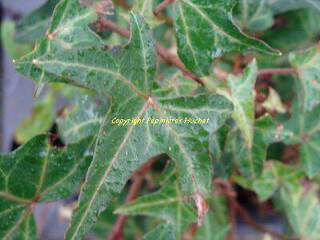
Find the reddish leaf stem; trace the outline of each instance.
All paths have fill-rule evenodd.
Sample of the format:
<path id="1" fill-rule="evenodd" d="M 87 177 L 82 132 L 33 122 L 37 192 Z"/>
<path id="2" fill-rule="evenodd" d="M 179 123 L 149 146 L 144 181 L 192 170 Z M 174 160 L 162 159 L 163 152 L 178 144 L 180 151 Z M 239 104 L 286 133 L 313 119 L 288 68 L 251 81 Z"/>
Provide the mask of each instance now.
<path id="1" fill-rule="evenodd" d="M 233 209 L 230 209 L 231 212 L 234 211 L 250 226 L 256 230 L 260 232 L 266 233 L 277 239 L 282 240 L 296 240 L 296 238 L 291 238 L 267 228 L 264 226 L 259 224 L 254 220 L 251 217 L 247 211 L 240 205 L 236 199 L 236 195 L 230 182 L 219 179 L 215 179 L 214 182 L 217 185 L 221 188 L 222 192 L 226 197 L 227 199 L 230 204 L 229 206 Z M 235 239 L 234 236 L 234 228 L 231 228 L 231 231 L 229 235 L 230 239 Z"/>
<path id="2" fill-rule="evenodd" d="M 128 217 L 124 215 L 119 215 L 119 216 L 116 221 L 110 234 L 108 237 L 109 240 L 122 240 L 123 238 L 123 228 Z M 129 192 L 126 198 L 125 203 L 127 203 L 135 199 L 144 181 L 144 176 L 138 174 L 134 174 L 134 175 L 132 178 L 132 184 L 130 188 Z"/>
<path id="3" fill-rule="evenodd" d="M 159 15 L 160 11 L 161 12 L 168 6 L 175 1 L 173 0 L 165 0 L 163 1 L 155 8 L 154 13 L 156 16 Z"/>
<path id="4" fill-rule="evenodd" d="M 158 43 L 156 43 L 156 50 L 158 55 L 164 60 L 168 63 L 175 66 L 180 69 L 183 74 L 190 79 L 191 79 L 202 85 L 204 85 L 203 84 L 202 80 L 198 77 L 196 76 L 188 70 L 187 69 L 178 57 L 170 52 L 165 48 L 163 47 Z M 104 27 L 109 29 L 114 32 L 115 32 L 124 37 L 129 38 L 130 34 L 129 30 L 126 29 L 118 26 L 111 21 L 110 20 L 100 19 L 100 24 Z"/>
<path id="5" fill-rule="evenodd" d="M 139 169 L 133 173 L 131 180 L 132 180 L 132 185 L 131 183 L 130 189 L 127 196 L 125 200 L 125 204 L 126 203 L 133 201 L 137 196 L 139 191 L 143 184 L 146 173 L 150 170 L 151 166 L 157 161 L 161 159 L 165 159 L 167 155 L 159 155 L 151 158 L 145 163 Z M 123 215 L 119 215 L 119 216 L 116 221 L 110 234 L 107 239 L 110 240 L 120 240 L 124 239 L 123 236 L 123 230 L 125 223 L 128 218 L 127 216 Z"/>
<path id="6" fill-rule="evenodd" d="M 156 50 L 158 55 L 165 61 L 169 64 L 173 65 L 180 69 L 181 72 L 188 78 L 193 80 L 202 85 L 204 84 L 200 77 L 195 75 L 187 69 L 178 56 L 172 53 L 167 49 L 162 46 L 158 43 L 156 43 Z M 117 26 L 114 22 L 100 18 L 99 21 L 102 27 L 108 28 L 112 31 L 117 33 L 122 36 L 128 38 L 130 37 L 130 32 L 128 29 Z M 291 68 L 274 69 L 270 68 L 271 69 L 263 69 L 259 70 L 258 75 L 275 74 L 296 74 L 297 72 L 295 69 Z M 215 68 L 214 71 L 216 75 L 219 79 L 226 79 L 229 73 L 219 68 Z"/>
<path id="7" fill-rule="evenodd" d="M 258 71 L 258 75 L 262 75 L 275 74 L 297 74 L 297 73 L 296 69 L 292 68 L 278 68 L 280 69 L 275 68 L 271 68 L 269 69 L 262 69 Z"/>
<path id="8" fill-rule="evenodd" d="M 120 6 L 124 8 L 125 9 L 130 10 L 131 8 L 131 6 L 124 0 L 115 0 L 115 3 Z"/>

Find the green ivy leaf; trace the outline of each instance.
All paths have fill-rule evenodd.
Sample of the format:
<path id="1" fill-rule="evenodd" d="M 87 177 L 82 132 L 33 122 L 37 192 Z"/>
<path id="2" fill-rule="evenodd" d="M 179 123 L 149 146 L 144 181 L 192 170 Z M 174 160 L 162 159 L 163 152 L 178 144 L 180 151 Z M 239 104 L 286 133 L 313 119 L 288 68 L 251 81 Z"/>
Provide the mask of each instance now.
<path id="1" fill-rule="evenodd" d="M 15 62 L 17 71 L 30 78 L 40 85 L 46 82 L 66 82 L 66 79 L 47 73 L 37 67 L 36 60 L 40 57 L 49 54 L 53 54 L 62 49 L 67 49 L 92 46 L 93 45 L 99 45 L 103 44 L 102 39 L 90 29 L 89 24 L 93 22 L 97 19 L 97 16 L 95 8 L 99 1 L 93 1 L 93 5 L 87 6 L 82 6 L 78 0 L 62 0 L 55 8 L 49 28 L 45 37 L 41 38 L 33 51 Z"/>
<path id="2" fill-rule="evenodd" d="M 301 98 L 300 101 L 301 106 L 307 111 L 311 111 L 316 105 L 320 103 L 320 58 L 319 47 L 314 47 L 300 53 L 292 53 L 288 56 L 291 63 L 297 71 L 299 75 L 299 80 L 297 83 L 298 92 Z"/>
<path id="3" fill-rule="evenodd" d="M 174 18 L 177 43 L 178 47 L 178 54 L 188 69 L 201 76 L 208 75 L 208 70 L 213 59 L 220 56 L 225 53 L 232 51 L 238 51 L 246 49 L 253 49 L 265 53 L 279 55 L 280 53 L 261 41 L 253 38 L 246 35 L 232 22 L 231 11 L 235 1 L 230 0 L 226 1 L 219 1 L 185 0 L 177 0 L 174 5 L 176 14 Z"/>
<path id="4" fill-rule="evenodd" d="M 33 43 L 44 35 L 49 26 L 50 21 L 52 13 L 56 5 L 58 4 L 59 0 L 48 0 L 46 3 L 37 9 L 33 11 L 25 17 L 18 22 L 16 32 L 15 39 L 17 42 L 26 43 Z"/>
<path id="5" fill-rule="evenodd" d="M 59 51 L 56 55 L 52 54 L 36 59 L 36 66 L 48 72 L 74 83 L 111 95 L 112 99 L 108 113 L 104 119 L 104 123 L 98 134 L 98 143 L 95 150 L 95 157 L 88 173 L 87 181 L 82 190 L 79 207 L 75 212 L 67 237 L 71 239 L 81 236 L 87 231 L 99 213 L 112 196 L 121 190 L 132 172 L 141 164 L 149 158 L 164 152 L 168 153 L 177 162 L 179 171 L 183 172 L 180 176 L 179 181 L 184 192 L 195 197 L 203 198 L 207 191 L 207 187 L 211 182 L 211 164 L 207 153 L 208 141 L 208 132 L 212 131 L 222 125 L 225 119 L 229 117 L 232 109 L 231 103 L 221 96 L 214 94 L 203 94 L 187 97 L 169 97 L 159 96 L 151 97 L 151 84 L 155 71 L 155 51 L 152 37 L 142 18 L 132 14 L 131 18 L 132 34 L 130 43 L 123 48 L 114 48 L 109 51 L 98 47 L 92 48 Z M 173 125 L 169 124 L 151 126 L 150 124 L 126 124 L 125 126 L 115 125 L 113 121 L 116 118 L 126 119 L 153 118 L 161 119 L 188 119 L 195 118 L 210 119 L 209 123 L 202 125 L 189 123 L 193 127 L 187 128 L 182 124 Z M 200 164 L 197 159 L 203 159 Z M 104 199 L 102 203 L 100 199 Z"/>
<path id="6" fill-rule="evenodd" d="M 148 25 L 153 29 L 163 23 L 164 21 L 157 18 L 155 16 L 153 12 L 158 2 L 159 1 L 153 0 L 147 0 L 149 1 L 141 0 L 135 0 L 134 2 L 133 11 L 141 16 L 143 16 Z"/>
<path id="7" fill-rule="evenodd" d="M 272 161 L 267 161 L 265 165 L 262 175 L 253 182 L 240 176 L 235 179 L 240 185 L 253 191 L 258 195 L 260 201 L 265 201 L 272 197 L 275 192 L 280 189 L 284 187 L 288 187 L 293 188 L 299 184 L 300 179 L 304 176 L 303 172 L 290 165 L 286 165 L 280 162 Z"/>
<path id="8" fill-rule="evenodd" d="M 70 145 L 65 148 L 53 148 L 48 142 L 48 137 L 44 135 L 40 135 L 35 137 L 21 147 L 11 153 L 0 155 L 0 235 L 1 239 L 36 239 L 35 225 L 32 214 L 33 205 L 39 202 L 44 202 L 57 200 L 65 198 L 74 193 L 75 189 L 84 176 L 90 163 L 91 157 L 86 155 L 86 151 L 92 142 L 92 139 L 86 139 L 76 144 Z"/>
<path id="9" fill-rule="evenodd" d="M 174 229 L 173 231 L 172 225 L 168 224 L 163 224 L 159 225 L 154 229 L 150 231 L 150 232 L 143 236 L 142 240 L 175 240 Z"/>
<path id="10" fill-rule="evenodd" d="M 154 88 L 158 91 L 162 91 L 168 98 L 170 96 L 174 97 L 178 96 L 193 95 L 198 92 L 199 88 L 199 84 L 186 78 L 181 72 L 174 69 L 165 75 L 163 79 L 157 79 L 156 83 L 159 85 L 159 89 Z"/>
<path id="11" fill-rule="evenodd" d="M 273 15 L 273 13 L 271 9 L 268 5 L 266 0 L 257 1 L 255 0 L 240 0 L 236 6 L 234 12 L 235 12 L 236 20 L 238 21 L 239 25 L 242 29 L 246 29 L 252 32 L 263 31 L 264 31 L 272 26 L 274 22 Z"/>
<path id="12" fill-rule="evenodd" d="M 230 90 L 230 94 L 228 91 L 224 92 L 219 91 L 225 96 L 233 103 L 235 110 L 233 116 L 238 128 L 241 132 L 244 138 L 246 143 L 249 148 L 253 145 L 253 137 L 254 115 L 254 88 L 257 76 L 257 64 L 255 59 L 246 69 L 243 75 L 239 76 L 229 75 L 227 82 L 228 86 Z"/>
<path id="13" fill-rule="evenodd" d="M 298 185 L 293 188 L 282 189 L 281 194 L 282 206 L 287 216 L 287 218 L 293 230 L 298 236 L 301 240 L 302 239 L 318 240 L 320 235 L 320 205 L 318 195 L 318 191 L 317 187 L 313 185 L 309 186 L 309 189 L 305 189 L 304 187 Z"/>
<path id="14" fill-rule="evenodd" d="M 66 107 L 62 115 L 57 120 L 59 131 L 64 142 L 68 143 L 72 143 L 77 142 L 82 139 L 87 137 L 97 135 L 104 118 L 108 110 L 108 100 L 106 96 L 96 94 L 92 92 L 85 91 L 78 88 L 72 88 L 68 94 L 68 98 L 70 98 L 70 105 Z"/>
<path id="15" fill-rule="evenodd" d="M 289 12 L 280 16 L 286 24 L 282 27 L 277 28 L 273 28 L 269 30 L 264 32 L 261 37 L 265 41 L 269 43 L 269 44 L 285 53 L 300 49 L 305 49 L 315 44 L 316 37 L 320 32 L 320 25 L 315 23 L 320 22 L 320 15 L 317 11 L 312 8 L 308 8 Z M 275 67 L 276 62 L 273 60 L 277 60 L 273 58 L 271 59 L 267 59 L 267 65 Z"/>
<path id="16" fill-rule="evenodd" d="M 281 100 L 280 96 L 273 88 L 269 87 L 269 94 L 267 99 L 263 102 L 262 106 L 269 111 L 274 112 L 278 112 L 282 114 L 286 113 L 286 109 L 284 105 Z"/>
<path id="17" fill-rule="evenodd" d="M 254 139 L 252 148 L 248 148 L 244 143 L 243 145 L 244 140 L 237 128 L 233 127 L 226 133 L 220 133 L 220 137 L 223 141 L 219 140 L 219 135 L 214 136 L 211 140 L 211 148 L 213 153 L 220 152 L 218 155 L 213 154 L 212 156 L 215 162 L 215 168 L 217 172 L 217 175 L 227 176 L 231 174 L 232 164 L 236 165 L 244 176 L 252 180 L 257 178 L 261 175 L 263 168 L 263 163 L 266 158 L 266 151 L 268 146 L 272 143 L 290 140 L 293 136 L 292 132 L 285 129 L 280 125 L 276 126 L 276 125 L 270 116 L 266 115 L 256 121 L 254 129 Z"/>
<path id="18" fill-rule="evenodd" d="M 129 215 L 144 215 L 159 218 L 167 222 L 173 227 L 175 239 L 181 239 L 181 235 L 186 227 L 192 222 L 196 221 L 196 213 L 192 205 L 187 200 L 183 198 L 183 194 L 179 188 L 178 182 L 171 183 L 164 187 L 155 193 L 143 196 L 134 201 L 123 206 L 118 209 L 114 212 L 118 214 Z"/>
<path id="19" fill-rule="evenodd" d="M 317 0 L 268 0 L 268 2 L 274 13 L 274 14 L 278 14 L 283 12 L 297 9 L 302 8 L 308 8 L 306 7 L 312 8 L 318 11 L 320 11 L 320 2 Z"/>
<path id="20" fill-rule="evenodd" d="M 311 112 L 306 112 L 297 106 L 296 101 L 293 105 L 292 110 L 291 119 L 283 124 L 286 131 L 290 132 L 291 136 L 285 142 L 288 144 L 301 144 L 300 150 L 300 160 L 302 167 L 306 173 L 310 177 L 314 177 L 320 170 L 320 164 L 318 158 L 320 151 L 319 147 L 320 141 L 320 124 L 319 122 L 320 106 L 318 106 Z"/>
<path id="21" fill-rule="evenodd" d="M 254 133 L 254 94 L 253 90 L 257 76 L 257 64 L 255 59 L 246 69 L 242 76 L 237 76 L 229 75 L 227 81 L 228 89 L 217 89 L 216 91 L 225 96 L 234 104 L 234 111 L 232 116 L 235 122 L 235 126 L 233 126 L 231 131 L 227 132 L 218 133 L 211 136 L 211 149 L 213 158 L 215 161 L 215 167 L 219 176 L 227 176 L 231 174 L 232 168 L 232 162 L 228 160 L 231 158 L 239 159 L 235 161 L 247 176 L 254 176 L 260 173 L 263 159 L 260 157 L 254 156 L 250 153 L 253 153 L 260 156 L 265 154 L 265 150 L 261 148 L 257 148 L 257 144 L 253 145 L 255 131 Z M 256 136 L 255 137 L 256 138 L 260 139 L 260 137 Z M 221 136 L 222 133 L 225 136 Z"/>

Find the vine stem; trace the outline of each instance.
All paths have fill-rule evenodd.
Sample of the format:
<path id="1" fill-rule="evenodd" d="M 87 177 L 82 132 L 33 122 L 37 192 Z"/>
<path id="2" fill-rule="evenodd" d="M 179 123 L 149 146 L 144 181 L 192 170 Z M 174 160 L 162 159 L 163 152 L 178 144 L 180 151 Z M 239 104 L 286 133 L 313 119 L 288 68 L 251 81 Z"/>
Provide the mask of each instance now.
<path id="1" fill-rule="evenodd" d="M 125 0 L 115 0 L 115 3 L 120 6 L 124 8 L 125 9 L 129 10 L 131 7 Z"/>
<path id="2" fill-rule="evenodd" d="M 270 68 L 266 69 L 262 69 L 258 71 L 258 75 L 262 75 L 275 74 L 293 74 L 293 75 L 297 74 L 297 73 L 296 69 L 292 68 Z"/>
<path id="3" fill-rule="evenodd" d="M 188 78 L 193 80 L 202 85 L 204 85 L 203 81 L 198 77 L 189 71 L 177 56 L 169 51 L 169 50 L 165 48 L 158 43 L 156 43 L 156 50 L 158 55 L 165 61 L 170 64 L 175 66 L 180 69 L 183 74 Z M 120 27 L 115 24 L 112 21 L 103 19 L 102 18 L 98 20 L 102 26 L 109 29 L 110 30 L 117 33 L 122 36 L 128 38 L 130 37 L 130 31 L 125 28 Z"/>
<path id="4" fill-rule="evenodd" d="M 247 211 L 240 205 L 236 199 L 236 194 L 233 188 L 231 183 L 228 181 L 223 180 L 219 179 L 215 179 L 214 184 L 219 186 L 221 188 L 222 192 L 226 197 L 228 199 L 229 205 L 232 209 L 230 209 L 231 212 L 235 212 L 250 226 L 256 230 L 260 232 L 266 233 L 277 239 L 282 240 L 298 240 L 295 238 L 290 238 L 284 235 L 274 231 L 264 226 L 259 224 L 253 219 L 251 217 Z M 232 239 L 234 239 L 234 227 L 232 227 L 229 236 Z"/>
<path id="5" fill-rule="evenodd" d="M 193 80 L 202 85 L 204 84 L 200 77 L 197 76 L 188 70 L 176 54 L 171 53 L 170 51 L 162 46 L 158 43 L 156 43 L 156 50 L 158 55 L 165 61 L 169 64 L 177 67 L 183 74 L 183 75 L 192 80 Z M 128 29 L 117 26 L 114 22 L 101 18 L 98 21 L 101 26 L 110 30 L 124 37 L 129 38 L 130 36 L 130 32 Z M 268 69 L 262 69 L 257 72 L 259 76 L 270 74 L 297 74 L 296 70 L 292 68 L 284 68 L 280 69 L 274 68 Z M 220 79 L 224 80 L 228 77 L 229 73 L 219 68 L 214 68 L 214 72 L 216 76 Z M 172 1 L 174 0 L 170 0 L 170 2 Z"/>
<path id="6" fill-rule="evenodd" d="M 145 176 L 155 162 L 161 159 L 166 159 L 166 155 L 162 154 L 151 158 L 145 163 L 136 171 L 133 174 L 131 178 L 132 182 L 130 189 L 127 196 L 126 195 L 125 203 L 128 203 L 134 200 L 137 196 L 144 182 Z M 120 240 L 124 239 L 123 236 L 123 230 L 126 220 L 127 222 L 128 217 L 124 215 L 119 215 L 114 225 L 110 234 L 107 238 L 109 240 Z"/>
<path id="7" fill-rule="evenodd" d="M 127 222 L 128 217 L 124 215 L 119 215 L 114 225 L 110 234 L 107 239 L 110 240 L 118 240 L 123 239 L 123 230 L 126 220 Z M 138 175 L 140 174 L 134 174 L 134 176 L 132 176 L 132 184 L 130 188 L 129 192 L 126 198 L 125 203 L 128 203 L 136 198 L 139 191 L 144 181 L 144 176 Z"/>
<path id="8" fill-rule="evenodd" d="M 156 16 L 159 15 L 160 11 L 161 12 L 168 6 L 175 1 L 173 0 L 165 0 L 163 1 L 155 8 L 154 13 Z"/>

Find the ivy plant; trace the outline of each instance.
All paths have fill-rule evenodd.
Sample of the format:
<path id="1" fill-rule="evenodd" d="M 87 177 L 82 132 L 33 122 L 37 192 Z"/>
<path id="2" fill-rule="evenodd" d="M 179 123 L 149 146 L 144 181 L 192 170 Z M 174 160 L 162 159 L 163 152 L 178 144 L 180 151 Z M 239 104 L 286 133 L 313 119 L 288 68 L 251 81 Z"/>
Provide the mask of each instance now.
<path id="1" fill-rule="evenodd" d="M 95 238 L 124 239 L 234 239 L 242 237 L 237 228 L 237 217 L 242 218 L 249 226 L 262 233 L 257 238 L 318 240 L 320 235 L 320 204 L 319 200 L 320 166 L 318 157 L 320 153 L 320 88 L 319 25 L 314 22 L 320 19 L 320 2 L 316 0 L 148 0 L 50 0 L 17 22 L 3 22 L 2 27 L 2 39 L 16 69 L 21 74 L 35 82 L 35 103 L 32 113 L 17 128 L 15 139 L 20 145 L 18 149 L 0 155 L 0 239 L 38 239 L 34 210 L 38 204 L 77 196 L 65 236 L 66 240 L 85 239 L 89 234 Z M 282 216 L 281 231 L 277 232 L 257 223 L 237 196 L 243 194 L 255 199 L 256 213 L 268 203 L 271 211 Z M 67 104 L 61 108 L 55 107 L 62 97 Z M 52 125 L 57 126 L 57 132 L 52 131 Z"/>

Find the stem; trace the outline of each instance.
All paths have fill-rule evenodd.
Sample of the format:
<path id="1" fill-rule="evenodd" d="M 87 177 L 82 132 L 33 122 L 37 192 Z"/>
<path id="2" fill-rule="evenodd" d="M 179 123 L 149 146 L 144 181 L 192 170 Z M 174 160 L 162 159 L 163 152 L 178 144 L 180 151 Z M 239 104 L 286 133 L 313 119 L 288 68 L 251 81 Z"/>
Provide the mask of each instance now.
<path id="1" fill-rule="evenodd" d="M 115 0 L 115 3 L 120 6 L 127 10 L 130 10 L 131 8 L 131 6 L 124 0 Z"/>
<path id="2" fill-rule="evenodd" d="M 168 6 L 175 1 L 173 0 L 165 0 L 163 1 L 155 8 L 154 13 L 156 16 L 159 15 L 160 11 L 161 12 Z"/>
<path id="3" fill-rule="evenodd" d="M 161 159 L 165 159 L 168 157 L 164 154 L 162 154 L 151 158 L 145 163 L 139 169 L 133 173 L 132 178 L 132 183 L 130 187 L 130 189 L 127 196 L 124 203 L 128 203 L 134 200 L 137 196 L 139 191 L 143 184 L 146 173 L 150 170 L 151 166 L 157 161 Z M 119 215 L 116 221 L 110 234 L 107 239 L 110 240 L 122 240 L 123 238 L 123 230 L 125 223 L 128 218 L 127 216 L 123 215 Z"/>
<path id="4" fill-rule="evenodd" d="M 188 70 L 187 69 L 181 61 L 176 55 L 169 52 L 169 50 L 163 47 L 158 43 L 156 43 L 156 50 L 158 55 L 165 61 L 170 64 L 175 66 L 180 69 L 183 74 L 188 78 L 193 80 L 202 85 L 204 85 L 202 80 L 198 77 L 196 76 Z M 110 20 L 100 19 L 100 22 L 102 26 L 107 28 L 114 32 L 115 32 L 124 37 L 128 38 L 130 37 L 130 33 L 127 29 L 119 27 L 111 21 Z"/>
<path id="5" fill-rule="evenodd" d="M 241 68 L 242 62 L 242 58 L 241 54 L 237 54 L 236 56 L 235 54 L 234 61 L 233 70 L 233 74 L 237 75 L 241 73 L 242 71 L 242 66 Z"/>
<path id="6" fill-rule="evenodd" d="M 99 21 L 102 26 L 106 28 L 107 28 L 113 32 L 115 32 L 124 37 L 129 38 L 130 36 L 130 31 L 125 28 L 120 27 L 115 24 L 113 24 L 115 23 L 109 20 L 105 20 L 104 18 L 100 18 Z"/>
<path id="7" fill-rule="evenodd" d="M 110 235 L 108 237 L 109 240 L 118 240 L 123 239 L 123 228 L 128 217 L 124 215 L 119 215 L 114 225 Z M 144 176 L 138 174 L 134 174 L 134 175 L 132 178 L 133 183 L 132 184 L 130 188 L 129 192 L 126 198 L 125 203 L 127 203 L 135 199 L 144 181 Z"/>
<path id="8" fill-rule="evenodd" d="M 281 69 L 273 68 L 275 69 L 272 68 L 268 69 L 262 69 L 258 71 L 258 75 L 276 74 L 297 74 L 297 73 L 296 69 L 292 68 L 279 68 Z"/>
<path id="9" fill-rule="evenodd" d="M 232 185 L 229 181 L 225 181 L 220 179 L 214 179 L 214 184 L 219 186 L 220 187 L 222 192 L 228 200 L 230 204 L 229 206 L 231 207 L 230 212 L 234 211 L 239 214 L 240 217 L 250 226 L 260 232 L 267 233 L 273 237 L 280 240 L 288 240 L 290 239 L 295 240 L 295 238 L 290 238 L 286 236 L 276 232 L 264 226 L 259 224 L 253 219 L 251 217 L 243 207 L 238 203 L 236 199 L 236 195 L 233 189 Z M 229 234 L 230 239 L 235 239 L 234 236 L 234 229 L 232 228 Z"/>
<path id="10" fill-rule="evenodd" d="M 168 63 L 175 66 L 180 69 L 184 76 L 188 77 L 188 78 L 193 80 L 202 85 L 204 85 L 203 81 L 198 77 L 189 71 L 181 61 L 176 55 L 171 53 L 166 49 L 163 47 L 158 43 L 156 45 L 157 54 L 164 60 Z"/>

